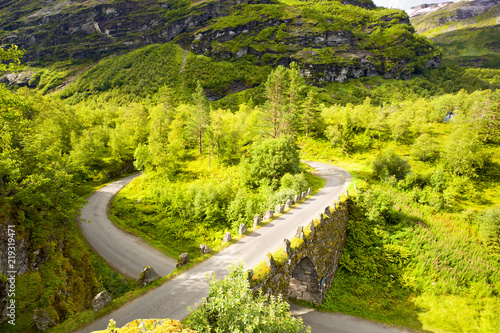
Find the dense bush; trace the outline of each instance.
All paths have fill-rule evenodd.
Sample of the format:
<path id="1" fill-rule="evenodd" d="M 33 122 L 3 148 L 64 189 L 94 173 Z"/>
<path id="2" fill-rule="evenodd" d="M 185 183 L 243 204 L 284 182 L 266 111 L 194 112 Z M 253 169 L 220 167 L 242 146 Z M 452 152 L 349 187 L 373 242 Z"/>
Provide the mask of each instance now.
<path id="1" fill-rule="evenodd" d="M 230 265 L 228 275 L 222 280 L 217 280 L 214 275 L 206 277 L 209 287 L 208 297 L 188 316 L 187 326 L 202 333 L 243 332 L 295 332 L 299 333 L 311 331 L 309 327 L 305 327 L 301 318 L 293 317 L 289 309 L 289 304 L 279 296 L 259 295 L 254 298 L 248 279 L 248 275 L 242 263 Z"/>
<path id="2" fill-rule="evenodd" d="M 384 180 L 392 176 L 394 176 L 398 180 L 404 179 L 406 175 L 410 172 L 411 168 L 407 161 L 404 160 L 391 150 L 386 150 L 378 155 L 373 162 L 373 172 L 375 176 L 381 180 Z"/>

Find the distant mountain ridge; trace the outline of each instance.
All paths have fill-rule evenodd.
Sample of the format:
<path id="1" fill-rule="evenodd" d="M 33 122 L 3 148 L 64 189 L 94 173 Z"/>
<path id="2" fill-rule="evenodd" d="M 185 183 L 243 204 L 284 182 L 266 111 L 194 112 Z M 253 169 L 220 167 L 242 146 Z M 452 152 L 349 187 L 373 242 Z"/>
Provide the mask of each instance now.
<path id="1" fill-rule="evenodd" d="M 445 58 L 455 61 L 463 65 L 496 68 L 500 68 L 500 0 L 463 0 L 458 2 L 449 4 L 427 5 L 418 6 L 412 14 L 411 22 L 419 33 L 429 38 L 437 45 L 443 49 Z"/>
<path id="2" fill-rule="evenodd" d="M 478 17 L 481 22 L 482 20 L 481 16 L 492 17 L 490 16 L 498 17 L 498 8 L 500 5 L 500 0 L 462 0 L 455 3 L 445 2 L 438 4 L 423 5 L 411 8 L 416 8 L 416 10 L 411 13 L 412 23 L 419 32 L 423 32 L 440 26 L 448 23 L 465 22 L 469 24 L 478 24 Z M 428 8 L 428 12 L 424 11 Z"/>
<path id="3" fill-rule="evenodd" d="M 425 15 L 445 7 L 454 3 L 455 2 L 449 1 L 451 2 L 445 2 L 429 4 L 422 4 L 417 6 L 411 7 L 411 11 L 409 13 L 410 18 L 413 18 L 418 16 Z"/>

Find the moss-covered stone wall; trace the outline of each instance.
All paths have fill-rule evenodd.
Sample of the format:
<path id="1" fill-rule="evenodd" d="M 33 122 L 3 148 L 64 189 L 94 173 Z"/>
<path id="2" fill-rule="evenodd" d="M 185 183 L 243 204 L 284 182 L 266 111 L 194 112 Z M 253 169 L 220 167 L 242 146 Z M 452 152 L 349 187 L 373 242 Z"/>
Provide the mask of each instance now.
<path id="1" fill-rule="evenodd" d="M 252 287 L 255 293 L 261 292 L 266 294 L 279 295 L 308 301 L 318 304 L 322 302 L 325 290 L 332 284 L 342 252 L 346 244 L 347 237 L 348 205 L 345 199 L 330 207 L 326 207 L 325 212 L 305 227 L 300 227 L 296 236 L 290 240 L 284 240 L 283 248 L 277 250 L 274 254 L 268 253 L 266 262 L 259 265 L 249 272 Z"/>

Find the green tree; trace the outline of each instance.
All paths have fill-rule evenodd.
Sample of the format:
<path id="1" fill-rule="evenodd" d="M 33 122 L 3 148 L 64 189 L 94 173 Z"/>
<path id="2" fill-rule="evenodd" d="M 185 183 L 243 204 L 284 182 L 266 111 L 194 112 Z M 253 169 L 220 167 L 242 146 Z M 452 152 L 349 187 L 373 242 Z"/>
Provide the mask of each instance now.
<path id="1" fill-rule="evenodd" d="M 296 63 L 292 63 L 289 70 L 282 66 L 278 66 L 274 71 L 270 73 L 265 84 L 265 93 L 267 100 L 262 110 L 262 118 L 269 135 L 274 138 L 279 137 L 283 135 L 294 136 L 299 128 L 300 114 L 301 109 L 302 93 L 306 86 Z"/>
<path id="2" fill-rule="evenodd" d="M 24 54 L 24 50 L 19 50 L 17 45 L 12 45 L 7 49 L 0 48 L 0 72 L 11 71 L 15 71 L 21 68 L 21 59 Z"/>
<path id="3" fill-rule="evenodd" d="M 320 121 L 320 113 L 317 102 L 317 94 L 315 90 L 310 89 L 307 93 L 307 96 L 303 103 L 302 108 L 303 112 L 302 113 L 302 119 L 303 127 L 306 133 L 306 137 L 308 137 L 311 130 L 315 129 L 318 125 Z"/>
<path id="4" fill-rule="evenodd" d="M 207 103 L 203 88 L 199 80 L 198 79 L 196 91 L 193 95 L 194 104 L 195 106 L 192 113 L 190 121 L 188 124 L 188 129 L 193 139 L 198 143 L 200 156 L 203 152 L 203 143 L 205 138 L 205 134 L 210 122 L 210 112 Z"/>
<path id="5" fill-rule="evenodd" d="M 457 125 L 455 129 L 451 134 L 447 142 L 441 152 L 441 158 L 446 170 L 454 174 L 472 177 L 477 176 L 477 171 L 483 168 L 487 160 L 487 156 L 482 150 L 482 143 L 479 139 L 477 132 L 466 123 Z"/>
<path id="6" fill-rule="evenodd" d="M 427 133 L 424 133 L 420 135 L 412 146 L 411 151 L 411 155 L 415 158 L 421 161 L 427 161 L 432 160 L 437 157 L 439 153 L 438 146 L 437 142 Z"/>
<path id="7" fill-rule="evenodd" d="M 278 188 L 280 178 L 287 173 L 294 174 L 299 172 L 299 150 L 294 140 L 291 137 L 283 136 L 277 139 L 268 139 L 255 146 L 252 151 L 251 176 L 254 183 L 258 184 L 263 182 L 270 182 L 273 188 Z"/>
<path id="8" fill-rule="evenodd" d="M 215 274 L 207 277 L 209 288 L 208 298 L 204 300 L 202 304 L 195 308 L 188 318 L 188 327 L 202 333 L 218 333 L 233 332 L 260 333 L 271 332 L 276 333 L 311 332 L 310 328 L 304 325 L 302 319 L 293 317 L 289 309 L 289 304 L 280 297 L 259 294 L 254 298 L 248 279 L 248 275 L 244 268 L 242 263 L 237 264 L 233 263 L 229 268 L 229 274 L 222 280 L 217 280 Z"/>

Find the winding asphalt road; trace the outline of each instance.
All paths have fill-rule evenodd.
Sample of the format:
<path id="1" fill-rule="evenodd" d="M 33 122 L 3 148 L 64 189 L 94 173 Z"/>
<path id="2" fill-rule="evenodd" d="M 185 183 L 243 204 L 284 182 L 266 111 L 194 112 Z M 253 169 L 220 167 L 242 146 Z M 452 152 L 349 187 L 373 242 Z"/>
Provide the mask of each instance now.
<path id="1" fill-rule="evenodd" d="M 115 319 L 118 328 L 135 319 L 159 318 L 184 319 L 188 313 L 188 306 L 192 307 L 209 293 L 205 275 L 214 273 L 220 278 L 227 274 L 227 268 L 232 262 L 241 260 L 247 268 L 252 268 L 264 259 L 268 252 L 273 252 L 281 246 L 284 238 L 293 238 L 298 227 L 307 224 L 343 193 L 350 183 L 350 174 L 340 168 L 318 162 L 308 162 L 327 182 L 321 191 L 287 213 L 267 224 L 200 264 L 135 300 L 79 330 L 76 332 L 89 332 L 105 329 L 110 319 Z M 144 241 L 117 228 L 107 219 L 107 208 L 113 196 L 137 175 L 135 175 L 109 185 L 98 191 L 88 199 L 89 202 L 82 211 L 82 218 L 92 223 L 83 222 L 80 226 L 89 243 L 108 263 L 132 277 L 136 277 L 145 266 L 150 265 L 161 275 L 166 275 L 174 269 L 175 261 L 147 245 Z M 383 326 L 365 321 L 362 330 L 336 330 L 337 325 L 329 314 L 314 312 L 312 322 L 307 319 L 311 315 L 309 310 L 293 307 L 294 314 L 303 314 L 306 323 L 313 327 L 315 332 L 387 332 Z M 319 327 L 314 325 L 317 320 L 327 322 L 327 326 Z"/>

